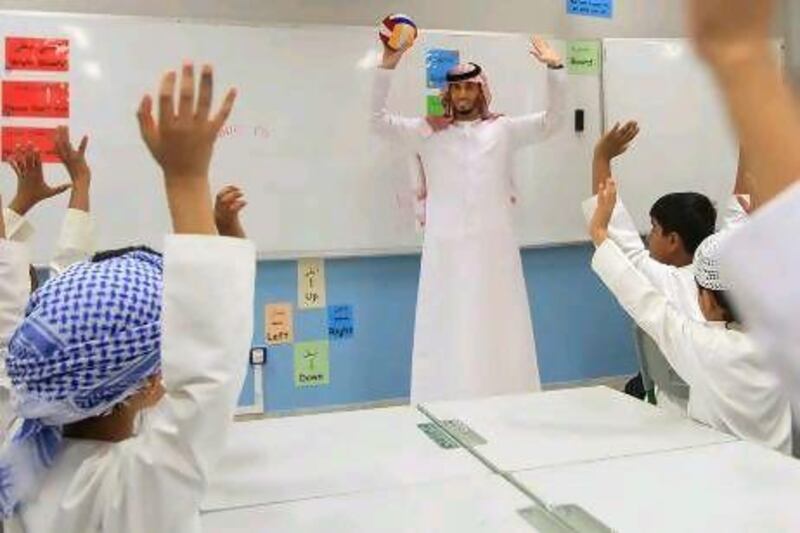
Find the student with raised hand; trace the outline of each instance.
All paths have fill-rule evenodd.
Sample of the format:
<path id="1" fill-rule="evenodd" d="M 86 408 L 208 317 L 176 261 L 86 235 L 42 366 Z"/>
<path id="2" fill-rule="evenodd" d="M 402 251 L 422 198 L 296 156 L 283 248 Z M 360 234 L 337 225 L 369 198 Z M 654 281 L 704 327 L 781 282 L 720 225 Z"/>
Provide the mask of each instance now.
<path id="1" fill-rule="evenodd" d="M 29 146 L 25 148 L 19 147 L 8 161 L 17 176 L 17 194 L 8 209 L 3 210 L 3 215 L 10 230 L 8 237 L 13 240 L 30 243 L 34 234 L 34 228 L 27 219 L 28 213 L 41 202 L 59 195 L 69 190 L 70 198 L 67 211 L 61 228 L 54 255 L 49 264 L 52 274 L 58 274 L 74 263 L 89 259 L 94 250 L 94 232 L 90 209 L 90 196 L 91 172 L 85 156 L 89 138 L 84 137 L 78 149 L 74 149 L 69 140 L 69 131 L 65 126 L 56 129 L 55 140 L 56 151 L 69 174 L 72 183 L 53 187 L 46 182 L 40 153 Z M 38 288 L 38 279 L 31 270 L 30 292 Z"/>
<path id="2" fill-rule="evenodd" d="M 27 303 L 30 296 L 29 286 L 30 280 L 29 276 L 30 260 L 27 246 L 23 243 L 7 238 L 7 227 L 4 221 L 4 217 L 0 217 L 0 439 L 4 439 L 8 428 L 13 419 L 13 414 L 10 408 L 11 395 L 10 397 L 11 383 L 6 374 L 5 365 L 8 343 L 12 334 L 22 318 Z M 0 199 L 0 208 L 2 208 L 2 199 Z"/>
<path id="3" fill-rule="evenodd" d="M 56 251 L 49 265 L 52 273 L 59 274 L 72 264 L 89 259 L 94 251 L 94 231 L 90 208 L 91 170 L 86 158 L 86 152 L 89 140 L 88 136 L 84 136 L 76 150 L 72 145 L 68 128 L 63 126 L 56 129 L 55 142 L 56 151 L 62 163 L 65 167 L 71 179 L 70 196 L 68 207 L 58 240 Z"/>
<path id="4" fill-rule="evenodd" d="M 44 532 L 200 532 L 199 509 L 208 476 L 222 450 L 246 370 L 251 337 L 255 263 L 254 247 L 246 240 L 218 236 L 207 173 L 215 140 L 233 105 L 236 92 L 229 93 L 217 114 L 211 115 L 213 81 L 211 67 L 204 67 L 197 93 L 193 65 L 185 65 L 179 84 L 179 103 L 175 106 L 176 73 L 167 73 L 161 84 L 158 119 L 152 117 L 152 99 L 144 97 L 139 112 L 140 131 L 151 153 L 161 167 L 174 233 L 166 238 L 163 256 L 141 249 L 105 253 L 69 269 L 34 294 L 24 318 L 9 343 L 8 371 L 18 398 L 15 407 L 22 424 L 0 455 L 0 505 L 9 531 Z M 103 290 L 100 281 L 112 282 L 115 290 Z M 69 309 L 61 304 L 67 297 Z"/>
<path id="5" fill-rule="evenodd" d="M 686 315 L 696 320 L 704 320 L 698 302 L 698 292 L 691 266 L 695 252 L 700 243 L 715 232 L 718 214 L 710 199 L 697 192 L 677 192 L 661 196 L 650 209 L 652 227 L 645 246 L 629 212 L 622 201 L 618 199 L 609 226 L 609 236 L 641 273 L 676 306 Z M 633 120 L 621 125 L 617 124 L 596 143 L 593 160 L 592 181 L 593 192 L 596 196 L 601 185 L 610 178 L 612 161 L 626 152 L 640 133 L 639 125 Z M 748 218 L 742 203 L 746 197 L 733 194 L 727 201 L 721 214 L 721 229 L 731 229 L 740 225 Z M 656 388 L 656 394 L 659 406 L 685 413 L 685 399 L 673 397 L 667 392 Z M 597 196 L 583 202 L 583 209 L 587 222 L 591 221 L 597 205 Z M 734 193 L 747 193 L 743 177 L 743 160 L 740 165 Z"/>
<path id="6" fill-rule="evenodd" d="M 41 203 L 69 190 L 71 194 L 69 205 L 58 241 L 55 255 L 50 264 L 52 273 L 58 274 L 74 263 L 86 260 L 91 256 L 93 230 L 89 213 L 90 171 L 84 155 L 88 139 L 84 139 L 78 152 L 71 149 L 66 128 L 58 128 L 56 135 L 57 150 L 71 177 L 71 183 L 53 187 L 45 180 L 41 156 L 32 146 L 20 147 L 9 157 L 9 164 L 17 176 L 17 191 L 9 207 L 1 211 L 9 229 L 7 237 L 14 244 L 8 243 L 0 253 L 0 261 L 6 261 L 6 271 L 0 280 L 3 301 L 0 305 L 0 440 L 4 439 L 9 422 L 13 419 L 10 402 L 10 384 L 5 369 L 8 342 L 22 315 L 29 296 L 39 285 L 38 277 L 30 262 L 29 243 L 35 231 L 26 216 Z M 23 259 L 29 262 L 24 266 L 25 274 L 20 275 L 18 262 Z"/>
<path id="7" fill-rule="evenodd" d="M 702 194 L 687 192 L 669 194 L 659 198 L 650 211 L 652 227 L 646 246 L 622 200 L 618 200 L 609 225 L 609 236 L 637 269 L 663 294 L 686 315 L 697 320 L 703 320 L 697 301 L 697 289 L 691 267 L 693 256 L 700 243 L 714 232 L 717 212 L 710 200 Z M 631 121 L 623 125 L 617 124 L 598 141 L 594 150 L 592 180 L 592 192 L 597 195 L 600 187 L 611 175 L 611 162 L 626 152 L 641 131 L 636 122 Z M 657 404 L 663 408 L 685 415 L 687 407 L 685 395 L 673 394 L 669 391 L 656 386 Z M 584 202 L 582 206 L 587 222 L 591 220 L 597 205 L 596 195 Z M 637 376 L 630 384 L 636 383 Z"/>
<path id="8" fill-rule="evenodd" d="M 697 301 L 697 290 L 691 270 L 691 265 L 696 249 L 703 240 L 715 232 L 717 213 L 711 201 L 701 193 L 681 192 L 666 195 L 658 199 L 649 212 L 652 225 L 646 246 L 622 200 L 617 201 L 609 227 L 609 236 L 635 266 L 664 294 L 690 316 L 701 320 L 701 316 Z M 614 159 L 625 153 L 640 131 L 638 124 L 631 121 L 621 126 L 617 124 L 599 140 L 595 148 L 593 162 L 593 193 L 597 195 L 601 187 L 611 176 L 611 164 Z M 591 220 L 597 205 L 598 197 L 594 196 L 583 203 L 583 209 L 587 222 Z"/>
<path id="9" fill-rule="evenodd" d="M 633 320 L 654 340 L 672 366 L 690 387 L 688 411 L 692 418 L 740 438 L 759 443 L 784 453 L 790 453 L 792 444 L 791 427 L 792 418 L 788 400 L 780 386 L 779 377 L 768 357 L 741 328 L 737 315 L 728 299 L 730 286 L 719 268 L 719 255 L 727 233 L 718 233 L 704 240 L 698 248 L 693 263 L 694 280 L 697 286 L 698 304 L 704 320 L 697 320 L 681 310 L 636 267 L 610 236 L 610 223 L 617 201 L 616 183 L 610 178 L 599 189 L 597 206 L 590 225 L 590 234 L 597 248 L 591 266 Z"/>
<path id="10" fill-rule="evenodd" d="M 800 215 L 800 116 L 795 95 L 784 78 L 770 41 L 770 29 L 777 6 L 776 0 L 687 0 L 689 30 L 698 52 L 713 72 L 727 104 L 735 128 L 747 155 L 752 189 L 759 207 L 751 222 L 730 239 L 723 254 L 723 269 L 733 286 L 734 299 L 748 327 L 774 358 L 784 378 L 786 389 L 792 400 L 796 418 L 800 419 L 800 255 L 796 244 Z"/>

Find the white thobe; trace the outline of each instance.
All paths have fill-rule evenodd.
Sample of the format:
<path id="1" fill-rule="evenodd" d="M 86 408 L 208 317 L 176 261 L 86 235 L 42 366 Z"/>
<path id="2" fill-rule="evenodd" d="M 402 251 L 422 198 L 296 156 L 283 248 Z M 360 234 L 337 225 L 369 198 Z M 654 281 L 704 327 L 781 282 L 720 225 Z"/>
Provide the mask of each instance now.
<path id="1" fill-rule="evenodd" d="M 146 419 L 137 436 L 119 443 L 111 443 L 66 439 L 64 451 L 45 479 L 40 492 L 6 523 L 6 532 L 40 532 L 179 533 L 200 531 L 199 508 L 210 470 L 218 459 L 233 420 L 234 411 L 246 371 L 252 333 L 255 266 L 255 248 L 250 242 L 239 239 L 197 236 L 169 236 L 165 242 L 162 323 L 162 369 L 166 394 L 156 407 L 146 413 Z"/>
<path id="2" fill-rule="evenodd" d="M 34 229 L 28 220 L 7 207 L 2 213 L 6 227 L 7 246 L 20 248 L 9 254 L 4 250 L 0 255 L 0 260 L 8 273 L 0 278 L 0 443 L 4 440 L 6 431 L 14 417 L 10 407 L 10 384 L 5 371 L 5 364 L 8 342 L 16 327 L 21 320 L 30 294 L 29 258 L 28 245 L 34 234 Z M 52 274 L 57 275 L 73 264 L 90 258 L 93 251 L 93 227 L 90 214 L 81 210 L 69 209 L 66 214 L 61 229 L 54 256 L 49 265 Z"/>
<path id="3" fill-rule="evenodd" d="M 0 238 L 0 442 L 4 441 L 7 430 L 13 419 L 10 402 L 11 384 L 6 372 L 5 365 L 9 342 L 13 334 L 23 317 L 30 295 L 30 280 L 29 273 L 30 261 L 28 248 L 25 243 Z"/>
<path id="4" fill-rule="evenodd" d="M 372 106 L 372 126 L 377 133 L 403 144 L 404 149 L 420 155 L 424 165 L 427 189 L 425 234 L 415 324 L 411 392 L 411 402 L 459 399 L 539 390 L 540 386 L 529 304 L 517 239 L 514 232 L 510 200 L 513 195 L 513 156 L 516 149 L 548 139 L 561 125 L 564 117 L 566 74 L 563 70 L 550 70 L 548 74 L 548 111 L 521 117 L 459 123 L 435 134 L 423 118 L 406 118 L 391 114 L 386 107 L 393 71 L 377 69 Z"/>
<path id="5" fill-rule="evenodd" d="M 638 270 L 611 239 L 607 239 L 597 250 L 593 258 L 592 267 L 630 316 L 656 343 L 675 370 L 683 377 L 690 387 L 688 411 L 692 418 L 740 438 L 759 443 L 787 454 L 791 452 L 791 409 L 787 398 L 780 386 L 779 377 L 767 355 L 759 349 L 748 335 L 736 329 L 728 329 L 724 323 L 696 321 L 685 315 L 673 304 Z"/>
<path id="6" fill-rule="evenodd" d="M 795 416 L 795 435 L 800 436 L 800 253 L 797 242 L 800 225 L 800 182 L 756 212 L 748 225 L 740 229 L 726 241 L 722 261 L 723 273 L 732 285 L 734 300 L 747 325 L 772 358 L 783 379 L 784 389 L 790 398 Z"/>
<path id="7" fill-rule="evenodd" d="M 90 213 L 75 209 L 67 209 L 60 231 L 54 255 L 48 266 L 53 274 L 59 274 L 71 265 L 89 259 L 94 251 L 94 231 L 92 218 Z M 12 241 L 28 243 L 32 240 L 35 230 L 26 217 L 21 216 L 12 210 L 7 208 L 2 213 L 6 226 L 7 238 Z"/>
<path id="8" fill-rule="evenodd" d="M 608 236 L 620 249 L 634 266 L 681 312 L 692 320 L 705 321 L 699 306 L 697 286 L 692 265 L 678 267 L 662 263 L 652 258 L 643 241 L 630 214 L 622 201 L 618 200 L 608 227 Z M 720 215 L 720 230 L 733 230 L 747 222 L 747 214 L 735 196 L 730 196 Z M 687 402 L 683 399 L 657 387 L 656 394 L 658 405 L 672 412 L 687 414 Z M 583 202 L 582 207 L 586 220 L 590 223 L 597 206 L 597 197 L 595 196 Z"/>

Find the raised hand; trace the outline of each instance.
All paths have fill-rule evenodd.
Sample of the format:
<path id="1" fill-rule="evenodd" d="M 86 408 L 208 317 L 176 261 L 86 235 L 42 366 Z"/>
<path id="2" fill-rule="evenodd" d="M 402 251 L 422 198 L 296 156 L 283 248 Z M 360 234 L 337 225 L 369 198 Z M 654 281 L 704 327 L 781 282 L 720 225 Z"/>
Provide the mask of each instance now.
<path id="1" fill-rule="evenodd" d="M 208 171 L 215 141 L 220 130 L 231 113 L 236 96 L 236 90 L 229 90 L 217 114 L 211 114 L 213 94 L 213 72 L 210 66 L 203 67 L 198 92 L 195 87 L 194 65 L 187 64 L 183 67 L 180 83 L 177 110 L 175 105 L 176 73 L 171 71 L 163 77 L 159 95 L 159 110 L 157 123 L 152 116 L 152 98 L 146 95 L 141 101 L 138 117 L 142 137 L 151 154 L 163 170 L 173 224 L 176 233 L 216 234 L 208 180 Z"/>
<path id="2" fill-rule="evenodd" d="M 614 178 L 610 178 L 601 184 L 598 193 L 597 206 L 590 225 L 590 232 L 593 242 L 598 246 L 604 242 L 608 237 L 608 227 L 615 207 L 617 202 L 617 187 Z"/>
<path id="3" fill-rule="evenodd" d="M 631 142 L 638 136 L 640 129 L 637 122 L 630 121 L 621 126 L 620 123 L 616 123 L 613 128 L 606 133 L 598 142 L 595 148 L 595 153 L 610 160 L 626 152 L 629 147 Z"/>
<path id="4" fill-rule="evenodd" d="M 540 62 L 550 67 L 558 67 L 563 65 L 561 57 L 558 53 L 547 41 L 540 37 L 536 36 L 531 38 L 531 51 L 528 53 Z"/>
<path id="5" fill-rule="evenodd" d="M 394 50 L 383 44 L 383 57 L 381 65 L 381 68 L 391 70 L 395 69 L 406 52 L 412 47 L 413 43 L 409 42 L 403 45 L 399 50 Z"/>
<path id="6" fill-rule="evenodd" d="M 798 119 L 796 98 L 783 76 L 775 54 L 769 43 L 770 26 L 777 7 L 777 0 L 686 0 L 689 28 L 696 49 L 713 71 L 726 102 L 738 137 L 750 160 L 749 164 L 755 176 L 751 192 L 760 207 L 795 183 L 800 175 L 800 152 L 796 148 L 800 142 L 800 119 Z"/>
<path id="7" fill-rule="evenodd" d="M 185 64 L 181 75 L 177 111 L 175 107 L 175 92 L 177 77 L 175 72 L 169 72 L 163 77 L 159 95 L 159 112 L 157 124 L 152 115 L 152 99 L 148 96 L 143 97 L 138 114 L 142 137 L 154 158 L 162 168 L 168 181 L 206 179 L 215 141 L 219 132 L 232 110 L 237 93 L 233 89 L 228 92 L 220 109 L 215 115 L 211 116 L 213 92 L 213 72 L 210 66 L 204 66 L 201 76 L 199 92 L 195 88 L 194 65 Z"/>
<path id="8" fill-rule="evenodd" d="M 247 206 L 243 191 L 238 187 L 229 185 L 220 190 L 216 197 L 214 213 L 216 226 L 220 235 L 229 237 L 246 238 L 239 215 L 242 210 Z"/>
<path id="9" fill-rule="evenodd" d="M 72 189 L 69 208 L 89 212 L 89 197 L 91 177 L 91 170 L 86 159 L 86 152 L 89 140 L 86 135 L 82 138 L 77 150 L 72 145 L 68 128 L 63 126 L 56 129 L 55 146 L 56 152 L 67 170 L 72 182 Z"/>
<path id="10" fill-rule="evenodd" d="M 754 58 L 759 59 L 767 51 L 771 25 L 775 12 L 776 0 L 687 0 L 687 10 L 689 21 L 689 31 L 694 40 L 697 52 L 713 66 L 717 67 L 732 66 L 742 61 Z"/>
<path id="11" fill-rule="evenodd" d="M 14 153 L 10 156 L 8 162 L 14 171 L 17 178 L 17 188 L 15 197 L 8 207 L 22 216 L 26 215 L 31 209 L 41 202 L 63 193 L 70 189 L 71 184 L 65 184 L 52 187 L 45 181 L 40 153 L 30 144 L 25 147 L 18 146 Z"/>

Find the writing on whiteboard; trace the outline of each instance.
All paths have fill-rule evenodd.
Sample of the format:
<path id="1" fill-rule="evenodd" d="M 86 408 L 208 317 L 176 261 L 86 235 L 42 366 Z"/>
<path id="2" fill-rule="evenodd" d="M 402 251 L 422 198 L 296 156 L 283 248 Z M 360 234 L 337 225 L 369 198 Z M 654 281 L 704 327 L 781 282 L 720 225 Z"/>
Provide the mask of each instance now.
<path id="1" fill-rule="evenodd" d="M 270 131 L 266 126 L 260 125 L 230 124 L 223 127 L 218 134 L 218 139 L 231 138 L 244 138 L 242 137 L 261 139 L 268 139 L 270 136 Z"/>

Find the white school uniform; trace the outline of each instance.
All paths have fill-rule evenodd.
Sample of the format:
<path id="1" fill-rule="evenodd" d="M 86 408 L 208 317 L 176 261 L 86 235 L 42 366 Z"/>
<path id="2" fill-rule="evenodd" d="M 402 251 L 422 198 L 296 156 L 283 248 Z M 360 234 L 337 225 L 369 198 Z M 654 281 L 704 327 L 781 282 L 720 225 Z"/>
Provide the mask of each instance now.
<path id="1" fill-rule="evenodd" d="M 528 297 L 511 211 L 513 156 L 516 149 L 548 139 L 563 122 L 566 72 L 550 70 L 548 74 L 549 105 L 547 111 L 527 116 L 456 124 L 435 134 L 423 118 L 406 118 L 393 115 L 386 108 L 393 72 L 379 68 L 376 72 L 372 108 L 372 126 L 377 133 L 398 143 L 408 152 L 421 154 L 427 185 L 425 233 L 415 327 L 411 391 L 412 402 L 456 399 L 539 390 L 540 386 Z"/>
<path id="2" fill-rule="evenodd" d="M 698 291 L 691 263 L 680 268 L 662 263 L 652 258 L 630 214 L 622 201 L 618 200 L 608 227 L 609 238 L 615 243 L 633 265 L 682 313 L 693 320 L 701 321 L 705 320 L 700 309 L 698 299 Z M 730 230 L 739 227 L 747 221 L 747 215 L 735 196 L 731 196 L 720 213 L 722 229 Z M 673 412 L 687 414 L 687 402 L 682 398 L 672 396 L 669 392 L 656 387 L 656 398 L 659 406 Z M 582 209 L 587 222 L 590 222 L 597 207 L 597 195 L 583 202 Z"/>
<path id="3" fill-rule="evenodd" d="M 149 411 L 137 436 L 119 443 L 111 443 L 66 439 L 63 453 L 46 477 L 40 492 L 6 523 L 6 531 L 32 533 L 57 531 L 63 533 L 110 532 L 184 533 L 200 531 L 199 509 L 208 476 L 218 458 L 233 420 L 234 411 L 246 370 L 253 325 L 252 309 L 254 292 L 255 250 L 250 242 L 239 239 L 198 236 L 169 236 L 165 242 L 162 324 L 162 369 L 166 394 L 156 407 Z"/>
<path id="4" fill-rule="evenodd" d="M 5 363 L 10 339 L 23 317 L 30 295 L 30 282 L 29 271 L 30 261 L 27 244 L 6 239 L 0 239 L 0 442 L 4 441 L 6 431 L 13 419 L 13 415 L 10 405 L 10 394 L 11 384 L 6 372 Z"/>
<path id="5" fill-rule="evenodd" d="M 56 247 L 55 253 L 48 266 L 53 274 L 59 274 L 71 265 L 89 259 L 94 251 L 94 229 L 91 215 L 87 212 L 75 209 L 68 209 L 64 217 Z M 6 226 L 6 234 L 8 239 L 17 242 L 30 243 L 35 233 L 35 229 L 28 220 L 10 209 L 5 208 L 2 213 Z"/>
<path id="6" fill-rule="evenodd" d="M 31 289 L 29 271 L 30 261 L 28 245 L 35 232 L 29 221 L 12 210 L 5 207 L 2 213 L 6 227 L 6 248 L 14 248 L 13 252 L 5 251 L 0 254 L 0 262 L 4 262 L 6 274 L 0 278 L 0 443 L 4 440 L 6 431 L 14 417 L 10 407 L 10 383 L 5 372 L 5 364 L 8 343 L 12 334 L 23 317 Z M 57 275 L 73 264 L 90 258 L 93 252 L 93 223 L 89 213 L 79 210 L 69 209 L 65 216 L 54 256 L 49 265 L 52 274 Z"/>
<path id="7" fill-rule="evenodd" d="M 726 242 L 722 258 L 723 273 L 731 284 L 735 302 L 747 325 L 771 357 L 783 379 L 784 389 L 791 399 L 795 420 L 796 435 L 800 436 L 800 349 L 800 249 L 798 245 L 798 231 L 800 227 L 800 182 L 756 212 L 749 224 L 732 235 Z"/>
<path id="8" fill-rule="evenodd" d="M 728 329 L 724 323 L 695 321 L 682 312 L 636 268 L 612 240 L 608 239 L 597 249 L 591 266 L 634 320 L 656 343 L 675 370 L 683 377 L 690 387 L 688 410 L 690 417 L 740 438 L 760 443 L 784 453 L 791 453 L 791 412 L 789 403 L 780 386 L 779 378 L 767 356 L 746 333 L 733 329 Z"/>

